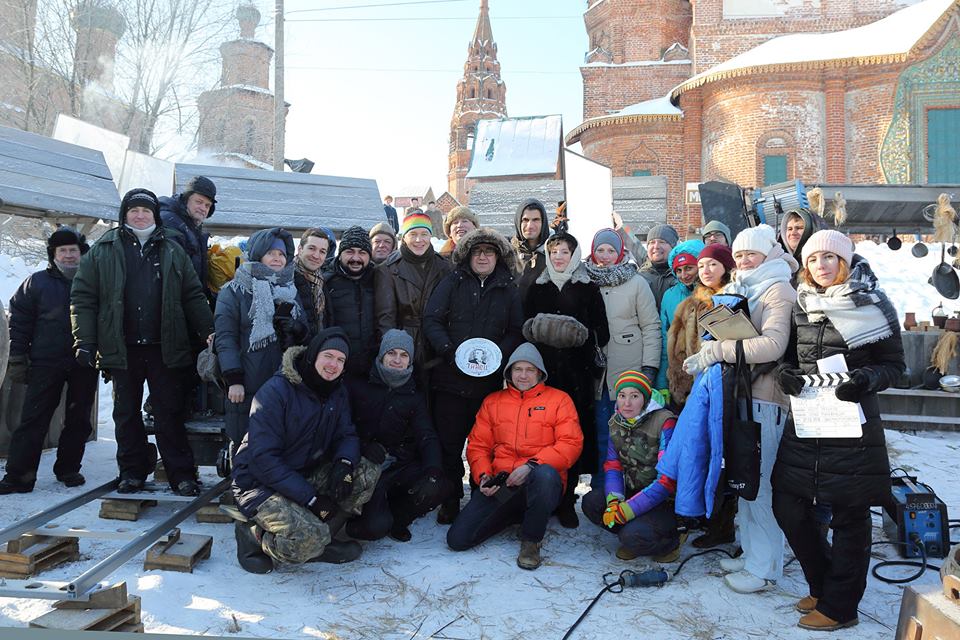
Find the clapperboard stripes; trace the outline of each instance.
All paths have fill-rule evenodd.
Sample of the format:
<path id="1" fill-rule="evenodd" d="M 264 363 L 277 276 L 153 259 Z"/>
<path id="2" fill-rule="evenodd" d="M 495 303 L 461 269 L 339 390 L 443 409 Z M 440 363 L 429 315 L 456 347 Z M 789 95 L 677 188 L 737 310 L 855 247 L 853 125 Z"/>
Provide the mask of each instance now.
<path id="1" fill-rule="evenodd" d="M 850 379 L 850 373 L 828 373 L 826 374 L 812 374 L 798 376 L 804 381 L 804 385 L 808 387 L 834 387 Z"/>

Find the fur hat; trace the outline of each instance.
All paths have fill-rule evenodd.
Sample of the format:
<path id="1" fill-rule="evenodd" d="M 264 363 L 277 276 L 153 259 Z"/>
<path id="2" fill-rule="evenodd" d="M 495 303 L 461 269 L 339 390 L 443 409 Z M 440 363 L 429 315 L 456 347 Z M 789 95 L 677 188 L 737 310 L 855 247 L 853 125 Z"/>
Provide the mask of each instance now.
<path id="1" fill-rule="evenodd" d="M 523 324 L 522 331 L 523 335 L 529 342 L 543 344 L 555 348 L 566 348 L 583 346 L 589 334 L 587 328 L 574 317 L 566 315 L 540 313 L 529 319 Z"/>
<path id="2" fill-rule="evenodd" d="M 731 248 L 734 255 L 738 252 L 743 251 L 752 251 L 767 255 L 777 242 L 775 229 L 765 224 L 761 224 L 755 227 L 746 228 L 739 233 L 734 240 Z"/>
<path id="3" fill-rule="evenodd" d="M 447 237 L 451 237 L 450 228 L 453 222 L 461 218 L 465 218 L 471 221 L 475 227 L 480 228 L 480 223 L 479 219 L 467 206 L 459 206 L 450 210 L 450 211 L 443 220 L 443 231 Z"/>
<path id="4" fill-rule="evenodd" d="M 367 252 L 368 255 L 372 255 L 372 245 L 368 233 L 362 227 L 354 225 L 350 227 L 343 232 L 338 250 L 338 258 L 347 249 L 356 248 Z"/>
<path id="5" fill-rule="evenodd" d="M 217 191 L 215 185 L 212 180 L 204 176 L 195 176 L 189 180 L 181 196 L 181 202 L 185 207 L 189 196 L 195 193 L 206 197 L 211 200 L 211 205 L 207 214 L 207 218 L 211 218 L 214 213 L 217 201 L 216 196 Z"/>
<path id="6" fill-rule="evenodd" d="M 49 263 L 53 266 L 55 252 L 56 248 L 61 246 L 78 245 L 81 255 L 85 254 L 89 249 L 85 236 L 69 226 L 59 226 L 51 235 L 47 241 L 47 254 Z"/>
<path id="7" fill-rule="evenodd" d="M 802 247 L 802 266 L 806 267 L 809 257 L 818 252 L 830 252 L 836 254 L 846 262 L 849 268 L 852 261 L 854 250 L 854 245 L 850 238 L 839 231 L 827 229 L 815 232 Z"/>
<path id="8" fill-rule="evenodd" d="M 152 191 L 140 188 L 128 190 L 121 200 L 120 209 L 119 221 L 122 225 L 126 223 L 126 214 L 131 208 L 138 207 L 145 207 L 151 209 L 153 213 L 155 223 L 159 228 L 162 224 L 159 211 L 159 202 L 156 195 Z"/>
<path id="9" fill-rule="evenodd" d="M 494 247 L 498 253 L 498 259 L 502 261 L 511 273 L 516 271 L 517 258 L 516 253 L 509 241 L 502 234 L 491 228 L 482 227 L 466 234 L 456 246 L 452 255 L 453 262 L 457 265 L 467 265 L 473 248 L 481 244 L 488 244 Z"/>

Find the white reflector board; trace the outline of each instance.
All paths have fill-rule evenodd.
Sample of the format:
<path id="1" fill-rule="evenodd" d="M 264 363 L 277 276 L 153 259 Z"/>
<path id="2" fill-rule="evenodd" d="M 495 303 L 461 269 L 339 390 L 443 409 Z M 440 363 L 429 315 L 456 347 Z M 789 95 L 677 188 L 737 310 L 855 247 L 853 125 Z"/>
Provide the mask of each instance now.
<path id="1" fill-rule="evenodd" d="M 104 159 L 121 196 L 124 192 L 120 186 L 127 148 L 130 140 L 128 136 L 105 129 L 63 114 L 59 113 L 53 135 L 54 139 L 97 150 L 103 153 Z"/>
<path id="2" fill-rule="evenodd" d="M 145 188 L 151 190 L 159 197 L 172 195 L 174 190 L 175 164 L 133 151 L 127 151 L 118 191 L 121 195 L 134 188 Z"/>
<path id="3" fill-rule="evenodd" d="M 570 233 L 576 237 L 582 249 L 582 256 L 586 259 L 589 255 L 591 241 L 596 232 L 603 228 L 612 227 L 613 197 L 612 172 L 610 168 L 569 150 L 564 150 L 564 173 L 565 191 Z"/>

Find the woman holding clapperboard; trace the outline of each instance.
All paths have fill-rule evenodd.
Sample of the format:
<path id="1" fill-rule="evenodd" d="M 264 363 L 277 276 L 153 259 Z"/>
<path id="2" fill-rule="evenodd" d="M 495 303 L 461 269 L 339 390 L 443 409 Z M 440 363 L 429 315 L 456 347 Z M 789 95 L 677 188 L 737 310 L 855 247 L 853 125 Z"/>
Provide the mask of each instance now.
<path id="1" fill-rule="evenodd" d="M 784 433 L 773 475 L 773 505 L 775 516 L 803 570 L 811 593 L 795 605 L 802 615 L 798 626 L 814 630 L 833 630 L 858 624 L 857 608 L 865 589 L 871 538 L 870 505 L 880 505 L 890 494 L 889 464 L 876 393 L 890 387 L 906 368 L 897 315 L 865 259 L 853 254 L 853 241 L 836 230 L 822 230 L 812 235 L 802 250 L 802 264 L 790 343 L 784 364 L 777 368 L 778 385 L 789 395 L 799 396 L 805 383 L 799 375 L 818 373 L 817 360 L 841 354 L 845 359 L 850 379 L 835 387 L 836 399 L 860 404 L 864 418 L 861 437 L 807 438 L 791 418 Z M 827 557 L 819 541 L 813 506 L 819 503 L 832 505 L 832 555 Z"/>

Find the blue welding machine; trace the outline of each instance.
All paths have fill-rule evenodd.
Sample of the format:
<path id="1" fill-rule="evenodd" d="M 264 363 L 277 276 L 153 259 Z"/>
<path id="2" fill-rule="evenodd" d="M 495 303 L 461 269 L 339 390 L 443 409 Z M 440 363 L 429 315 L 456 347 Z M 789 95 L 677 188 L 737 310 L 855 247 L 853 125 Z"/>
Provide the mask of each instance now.
<path id="1" fill-rule="evenodd" d="M 946 505 L 940 500 L 929 486 L 917 482 L 916 476 L 893 476 L 891 498 L 885 506 L 883 517 L 885 531 L 889 539 L 902 543 L 898 547 L 902 556 L 908 558 L 918 558 L 922 555 L 917 543 L 922 543 L 927 558 L 944 558 L 949 550 L 949 526 Z"/>

